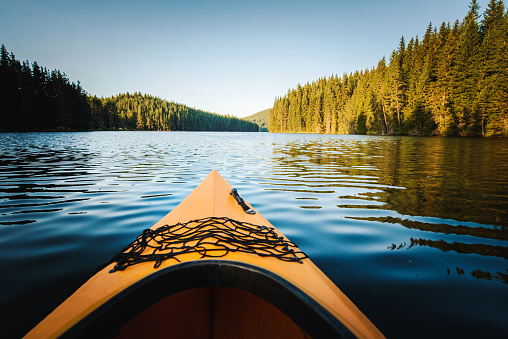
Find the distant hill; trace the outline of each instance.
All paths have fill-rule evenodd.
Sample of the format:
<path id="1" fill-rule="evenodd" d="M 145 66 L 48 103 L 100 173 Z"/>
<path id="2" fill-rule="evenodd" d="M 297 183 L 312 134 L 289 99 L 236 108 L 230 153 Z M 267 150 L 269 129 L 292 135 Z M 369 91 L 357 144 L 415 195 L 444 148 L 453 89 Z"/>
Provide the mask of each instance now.
<path id="1" fill-rule="evenodd" d="M 204 111 L 149 95 L 136 92 L 132 94 L 127 93 L 105 98 L 89 95 L 79 84 L 71 83 L 65 74 L 58 70 L 50 72 L 44 67 L 39 66 L 36 61 L 31 64 L 25 61 L 16 60 L 14 54 L 7 51 L 5 45 L 0 46 L 0 102 L 2 106 L 0 110 L 0 131 L 67 131 L 90 130 L 152 130 L 175 131 L 239 131 L 256 132 L 260 129 L 257 124 L 234 116 L 222 115 Z"/>
<path id="2" fill-rule="evenodd" d="M 89 97 L 90 107 L 95 129 L 149 130 L 170 131 L 234 131 L 255 132 L 259 130 L 257 124 L 232 116 L 207 112 L 149 95 L 136 92 L 132 94 L 128 93 L 106 98 Z"/>
<path id="3" fill-rule="evenodd" d="M 268 132 L 268 127 L 269 115 L 272 109 L 271 108 L 256 113 L 252 115 L 248 116 L 244 118 L 243 119 L 257 124 L 259 127 L 259 131 L 262 132 Z"/>

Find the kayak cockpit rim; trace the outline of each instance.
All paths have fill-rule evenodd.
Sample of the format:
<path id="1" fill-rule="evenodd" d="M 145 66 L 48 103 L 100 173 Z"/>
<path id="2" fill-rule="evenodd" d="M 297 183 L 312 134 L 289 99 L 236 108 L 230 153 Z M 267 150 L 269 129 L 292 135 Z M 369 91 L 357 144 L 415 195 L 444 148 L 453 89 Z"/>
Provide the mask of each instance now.
<path id="1" fill-rule="evenodd" d="M 167 297 L 180 292 L 201 287 L 225 287 L 238 289 L 250 293 L 263 299 L 277 308 L 289 317 L 295 324 L 303 329 L 313 338 L 357 338 L 354 334 L 334 316 L 321 305 L 312 298 L 288 281 L 276 274 L 260 267 L 244 263 L 224 260 L 200 260 L 180 263 L 157 271 L 147 277 L 135 283 L 107 301 L 62 334 L 61 338 L 115 337 L 124 325 L 144 310 Z"/>

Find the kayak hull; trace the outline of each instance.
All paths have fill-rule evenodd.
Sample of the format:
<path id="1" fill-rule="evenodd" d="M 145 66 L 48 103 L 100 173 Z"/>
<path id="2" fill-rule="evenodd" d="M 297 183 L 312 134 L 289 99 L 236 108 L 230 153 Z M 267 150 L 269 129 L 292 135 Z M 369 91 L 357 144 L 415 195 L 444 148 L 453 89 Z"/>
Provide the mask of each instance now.
<path id="1" fill-rule="evenodd" d="M 305 338 L 312 337 L 335 337 L 354 338 L 355 336 L 328 311 L 289 282 L 272 272 L 248 264 L 223 260 L 209 260 L 182 263 L 159 271 L 140 281 L 123 291 L 90 314 L 70 330 L 66 332 L 64 337 L 92 337 L 103 334 L 104 328 L 109 328 L 108 336 L 132 337 L 140 331 L 153 337 L 169 328 L 174 337 L 192 337 L 231 338 L 238 337 L 238 333 L 244 333 L 243 337 L 253 336 L 266 338 L 277 337 Z M 128 326 L 125 326 L 126 319 L 131 319 Z M 157 322 L 158 314 L 164 318 Z M 175 313 L 168 314 L 168 309 Z"/>
<path id="2" fill-rule="evenodd" d="M 308 259 L 303 259 L 301 263 L 284 261 L 274 257 L 267 257 L 249 253 L 231 251 L 221 257 L 203 257 L 202 253 L 186 253 L 162 262 L 154 268 L 154 262 L 145 262 L 128 267 L 122 271 L 110 273 L 116 263 L 110 264 L 96 274 L 28 334 L 26 338 L 57 337 L 127 336 L 139 330 L 152 331 L 168 334 L 165 326 L 171 323 L 167 320 L 142 325 L 144 319 L 155 319 L 157 314 L 164 318 L 181 319 L 174 314 L 187 314 L 183 319 L 170 326 L 175 337 L 190 337 L 194 334 L 206 334 L 206 338 L 246 337 L 247 332 L 256 337 L 281 337 L 268 320 L 273 319 L 293 337 L 338 337 L 383 338 L 382 334 L 340 290 Z M 198 187 L 180 204 L 150 229 L 155 230 L 162 226 L 190 222 L 197 219 L 212 217 L 225 217 L 243 222 L 272 228 L 281 239 L 288 240 L 260 214 L 247 214 L 230 193 L 232 188 L 216 171 L 212 171 Z M 259 329 L 251 333 L 253 327 Z"/>

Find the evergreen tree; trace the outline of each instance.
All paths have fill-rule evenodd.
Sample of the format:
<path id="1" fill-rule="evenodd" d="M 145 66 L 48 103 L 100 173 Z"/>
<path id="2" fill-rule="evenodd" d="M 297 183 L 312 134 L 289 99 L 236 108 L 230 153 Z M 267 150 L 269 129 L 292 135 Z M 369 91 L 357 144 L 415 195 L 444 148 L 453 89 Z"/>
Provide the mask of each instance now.
<path id="1" fill-rule="evenodd" d="M 65 75 L 57 70 L 50 72 L 39 66 L 35 61 L 31 66 L 28 61 L 21 62 L 15 59 L 14 53 L 9 54 L 3 44 L 0 51 L 0 99 L 3 103 L 1 111 L 2 119 L 0 130 L 18 130 L 22 131 L 31 130 L 85 130 L 89 128 L 91 120 L 90 109 L 87 101 L 86 94 L 79 84 L 71 83 Z"/>
<path id="2" fill-rule="evenodd" d="M 508 135 L 508 15 L 501 0 L 491 0 L 480 26 L 478 0 L 472 0 L 467 15 L 461 24 L 457 19 L 452 27 L 449 23 L 443 23 L 438 29 L 429 24 L 421 41 L 418 37 L 410 39 L 407 47 L 403 36 L 398 47 L 391 55 L 388 66 L 384 58 L 380 60 L 376 68 L 339 77 L 322 78 L 291 91 L 284 96 L 276 99 L 270 117 L 270 131 L 292 132 L 301 127 L 299 131 L 326 133 L 373 133 L 390 134 L 397 133 L 455 135 Z"/>
<path id="3" fill-rule="evenodd" d="M 452 84 L 452 94 L 458 122 L 458 127 L 460 135 L 476 135 L 480 126 L 478 113 L 477 90 L 480 78 L 479 67 L 480 63 L 479 56 L 480 38 L 479 29 L 477 21 L 479 17 L 478 13 L 479 7 L 477 0 L 472 0 L 469 11 L 462 25 L 461 33 L 458 40 L 452 72 L 453 81 Z"/>
<path id="4" fill-rule="evenodd" d="M 335 132 L 335 125 L 334 121 L 336 121 L 335 100 L 335 95 L 333 89 L 333 81 L 331 78 L 327 83 L 325 88 L 324 97 L 324 117 L 323 115 L 324 123 L 324 132 L 328 134 Z"/>
<path id="5" fill-rule="evenodd" d="M 374 97 L 377 102 L 376 106 L 377 106 L 380 116 L 381 126 L 380 130 L 382 134 L 387 134 L 391 132 L 390 127 L 389 129 L 390 124 L 388 120 L 389 111 L 390 103 L 390 94 L 389 88 L 390 88 L 388 72 L 384 56 L 378 63 L 374 79 L 375 83 L 375 95 Z"/>
<path id="6" fill-rule="evenodd" d="M 59 130 L 63 131 L 76 130 L 103 130 L 128 129 L 157 130 L 205 130 L 228 131 L 259 131 L 258 125 L 239 118 L 200 111 L 186 106 L 139 93 L 119 95 L 115 97 L 103 98 L 88 95 L 78 82 L 77 84 L 70 82 L 66 74 L 58 70 L 49 72 L 46 68 L 40 67 L 35 61 L 31 66 L 28 61 L 22 63 L 16 60 L 13 53 L 9 54 L 3 44 L 0 50 L 0 98 L 2 102 L 0 130 Z"/>
<path id="7" fill-rule="evenodd" d="M 488 5 L 480 29 L 482 40 L 480 55 L 481 62 L 480 75 L 479 105 L 481 113 L 482 134 L 495 135 L 506 134 L 508 126 L 508 95 L 507 91 L 508 75 L 508 61 L 506 57 L 508 34 L 507 18 L 502 1 L 491 0 Z"/>
<path id="8" fill-rule="evenodd" d="M 407 66 L 407 62 L 404 37 L 402 37 L 399 46 L 398 50 L 393 52 L 390 62 L 390 68 L 392 76 L 392 90 L 391 94 L 392 106 L 396 115 L 397 126 L 399 134 L 402 131 L 402 112 L 407 100 L 407 93 L 406 91 L 408 86 L 407 81 L 407 76 L 406 72 Z"/>
<path id="9" fill-rule="evenodd" d="M 139 93 L 131 94 L 127 93 L 107 98 L 88 97 L 93 123 L 93 129 L 120 129 L 157 130 L 172 131 L 176 130 L 195 131 L 201 130 L 210 131 L 259 131 L 259 126 L 254 123 L 234 117 L 215 114 L 194 109 L 181 104 L 166 101 L 152 96 Z"/>
<path id="10" fill-rule="evenodd" d="M 453 115 L 452 106 L 450 99 L 451 76 L 452 72 L 453 59 L 459 27 L 459 23 L 457 21 L 452 32 L 450 23 L 446 24 L 443 22 L 440 28 L 437 36 L 436 49 L 436 72 L 435 81 L 431 83 L 428 105 L 432 112 L 434 122 L 437 124 L 439 134 L 444 135 L 455 134 L 455 119 Z"/>

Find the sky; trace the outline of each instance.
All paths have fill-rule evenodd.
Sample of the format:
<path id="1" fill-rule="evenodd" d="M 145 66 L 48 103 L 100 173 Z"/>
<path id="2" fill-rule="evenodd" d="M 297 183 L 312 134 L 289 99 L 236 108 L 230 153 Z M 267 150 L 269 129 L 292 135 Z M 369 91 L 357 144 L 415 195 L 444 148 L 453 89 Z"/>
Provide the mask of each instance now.
<path id="1" fill-rule="evenodd" d="M 0 0 L 0 42 L 21 61 L 36 62 L 50 70 L 57 69 L 65 73 L 73 83 L 78 81 L 89 94 L 104 97 L 125 93 L 141 92 L 206 111 L 243 117 L 273 107 L 274 100 L 299 85 L 336 74 L 340 75 L 374 67 L 382 57 L 388 58 L 403 36 L 407 42 L 413 37 L 422 37 L 430 22 L 438 27 L 444 22 L 463 21 L 471 0 L 304 0 L 267 0 L 238 1 L 228 0 L 136 1 L 80 0 Z M 485 11 L 489 0 L 479 0 L 481 14 Z"/>

